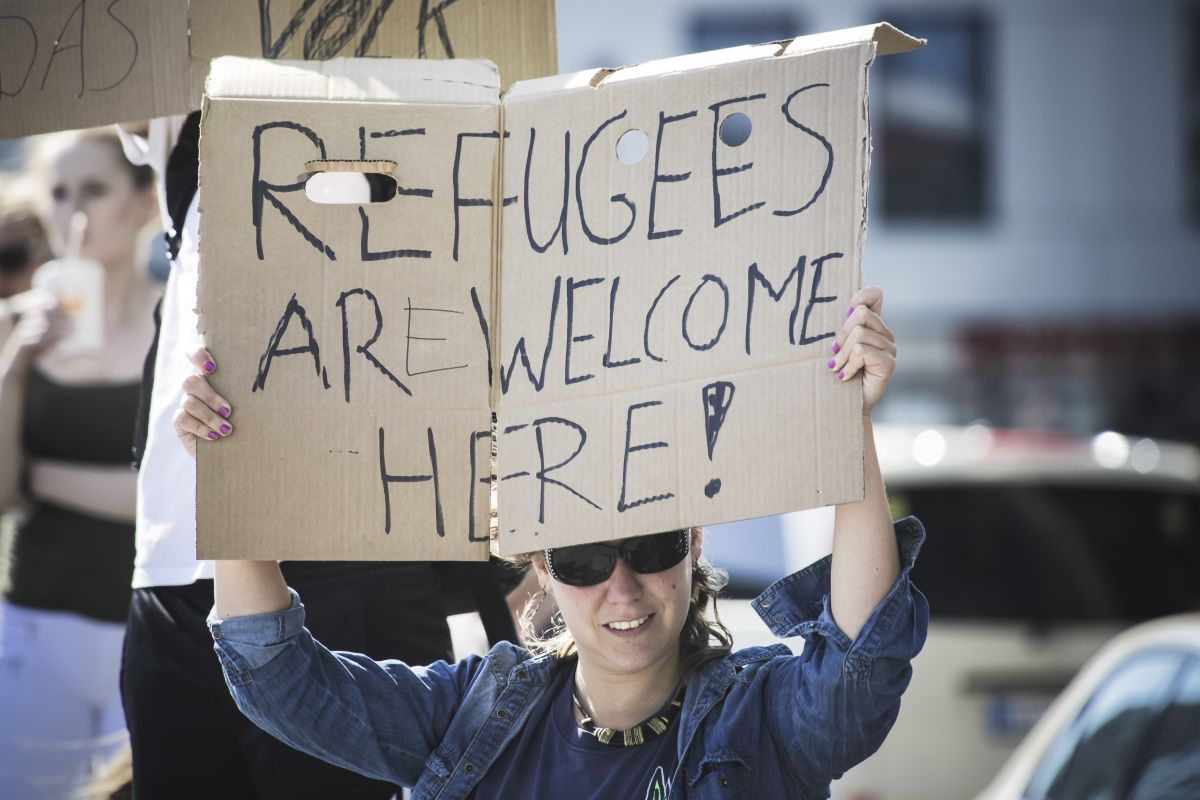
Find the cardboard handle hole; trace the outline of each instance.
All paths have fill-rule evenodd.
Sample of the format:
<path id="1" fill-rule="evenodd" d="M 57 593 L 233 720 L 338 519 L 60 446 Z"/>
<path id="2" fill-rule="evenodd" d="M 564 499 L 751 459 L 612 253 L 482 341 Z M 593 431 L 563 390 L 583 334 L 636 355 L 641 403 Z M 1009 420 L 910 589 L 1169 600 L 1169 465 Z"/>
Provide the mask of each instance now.
<path id="1" fill-rule="evenodd" d="M 387 202 L 397 195 L 397 185 L 393 175 L 376 172 L 336 171 L 322 171 L 311 174 L 305 182 L 305 193 L 310 201 L 320 204 L 366 204 Z"/>
<path id="2" fill-rule="evenodd" d="M 731 147 L 737 147 L 745 143 L 751 135 L 752 125 L 750 118 L 745 113 L 735 112 L 724 119 L 720 126 L 719 137 L 724 144 Z"/>
<path id="3" fill-rule="evenodd" d="M 635 164 L 642 160 L 648 149 L 648 136 L 643 132 L 636 129 L 630 129 L 619 137 L 616 147 L 617 158 L 621 163 L 629 165 Z"/>

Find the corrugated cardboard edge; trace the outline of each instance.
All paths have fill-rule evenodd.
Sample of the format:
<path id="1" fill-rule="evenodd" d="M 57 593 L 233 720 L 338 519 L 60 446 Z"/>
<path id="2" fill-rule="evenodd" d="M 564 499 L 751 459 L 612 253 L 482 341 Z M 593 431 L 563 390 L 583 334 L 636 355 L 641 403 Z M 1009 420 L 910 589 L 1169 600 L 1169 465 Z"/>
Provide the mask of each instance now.
<path id="1" fill-rule="evenodd" d="M 499 104 L 498 124 L 501 134 L 498 141 L 493 182 L 495 194 L 493 205 L 493 249 L 491 269 L 491 292 L 488 302 L 489 397 L 491 436 L 489 447 L 489 469 L 491 480 L 489 491 L 489 551 L 494 555 L 499 553 L 500 536 L 496 525 L 498 517 L 498 493 L 499 481 L 497 473 L 498 441 L 498 406 L 500 398 L 499 378 L 500 360 L 500 277 L 503 248 L 503 210 L 505 206 L 504 171 L 508 133 L 504 103 Z"/>
<path id="2" fill-rule="evenodd" d="M 198 221 L 203 218 L 207 193 L 202 190 L 205 184 L 205 166 L 203 158 L 198 160 L 196 203 L 197 225 L 196 231 L 197 267 L 194 313 L 196 321 L 196 331 L 202 342 L 206 340 L 207 324 L 200 298 L 202 294 L 201 288 L 205 278 L 203 267 L 203 259 L 198 255 L 203 252 L 201 245 L 205 231 Z M 192 481 L 193 509 L 199 509 L 201 504 L 200 487 L 205 461 L 212 456 L 210 448 L 197 447 L 195 455 L 196 461 L 196 479 Z M 205 145 L 203 140 L 206 127 L 205 123 L 210 112 L 210 101 L 208 95 L 201 95 L 201 116 L 197 144 L 197 155 L 203 153 Z M 194 510 L 193 521 L 197 528 L 194 545 L 196 549 L 195 557 L 201 560 L 198 515 Z"/>
<path id="3" fill-rule="evenodd" d="M 488 310 L 489 336 L 489 401 L 492 417 L 492 433 L 491 450 L 494 462 L 497 446 L 496 417 L 500 396 L 499 381 L 500 357 L 500 275 L 503 251 L 503 214 L 505 189 L 503 185 L 508 131 L 504 105 L 501 101 L 499 108 L 498 123 L 501 133 L 496 151 L 496 161 L 493 176 L 495 192 L 499 197 L 493 199 L 493 249 L 491 269 L 491 293 Z M 493 462 L 493 486 L 495 486 L 496 476 Z"/>
<path id="4" fill-rule="evenodd" d="M 327 61 L 287 61 L 225 56 L 213 60 L 205 85 L 205 97 L 214 99 L 239 98 L 309 100 L 326 102 L 440 104 L 498 104 L 500 91 L 499 73 L 494 63 L 485 59 L 455 59 L 451 60 L 338 58 Z"/>

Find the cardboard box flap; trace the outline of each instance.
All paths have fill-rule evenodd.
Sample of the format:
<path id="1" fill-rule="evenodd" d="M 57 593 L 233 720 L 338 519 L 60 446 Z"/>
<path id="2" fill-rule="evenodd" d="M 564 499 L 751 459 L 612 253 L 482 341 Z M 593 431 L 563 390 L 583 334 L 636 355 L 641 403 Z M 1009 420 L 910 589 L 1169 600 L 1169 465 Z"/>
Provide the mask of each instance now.
<path id="1" fill-rule="evenodd" d="M 214 60 L 206 85 L 206 94 L 211 98 L 258 98 L 352 102 L 356 103 L 399 102 L 430 104 L 496 104 L 499 100 L 499 77 L 495 64 L 483 59 L 426 60 L 422 59 L 371 59 L 341 58 L 323 62 L 303 61 L 274 61 L 227 56 Z"/>
<path id="2" fill-rule="evenodd" d="M 833 48 L 871 42 L 875 43 L 877 55 L 888 55 L 906 52 L 923 47 L 927 40 L 913 37 L 886 22 L 798 37 L 788 40 L 759 44 L 751 44 L 655 60 L 618 68 L 600 68 L 518 82 L 505 95 L 506 101 L 589 86 L 596 88 L 621 82 L 722 66 L 780 56 L 793 56 Z"/>

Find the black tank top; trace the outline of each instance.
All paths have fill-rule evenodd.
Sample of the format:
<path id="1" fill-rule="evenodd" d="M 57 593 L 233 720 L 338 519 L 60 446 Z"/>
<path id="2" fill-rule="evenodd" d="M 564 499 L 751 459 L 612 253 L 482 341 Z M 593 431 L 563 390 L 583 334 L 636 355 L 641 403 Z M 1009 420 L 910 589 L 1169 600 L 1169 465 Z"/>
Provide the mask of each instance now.
<path id="1" fill-rule="evenodd" d="M 66 611 L 105 621 L 123 622 L 127 614 L 134 557 L 134 530 L 132 524 L 109 521 L 41 501 L 22 519 L 8 518 L 0 535 L 0 581 L 5 599 L 15 604 L 36 609 Z M 139 383 L 67 385 L 55 382 L 33 369 L 27 379 L 22 443 L 31 456 L 89 465 L 130 465 Z"/>
<path id="2" fill-rule="evenodd" d="M 42 458 L 96 465 L 130 465 L 138 396 L 139 383 L 66 385 L 54 382 L 35 369 L 30 371 L 27 383 L 23 435 L 24 445 L 29 454 Z"/>

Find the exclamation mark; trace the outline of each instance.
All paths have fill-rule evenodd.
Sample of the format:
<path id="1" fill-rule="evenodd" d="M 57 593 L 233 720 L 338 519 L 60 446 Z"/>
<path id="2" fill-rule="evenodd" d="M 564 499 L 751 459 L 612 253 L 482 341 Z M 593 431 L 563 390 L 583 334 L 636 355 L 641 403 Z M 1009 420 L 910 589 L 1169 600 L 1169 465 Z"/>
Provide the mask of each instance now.
<path id="1" fill-rule="evenodd" d="M 717 381 L 704 387 L 702 393 L 705 416 L 705 427 L 708 457 L 711 462 L 719 433 L 723 425 L 735 391 L 735 386 L 729 381 Z M 721 480 L 713 477 L 704 487 L 705 496 L 711 499 L 721 490 Z"/>

